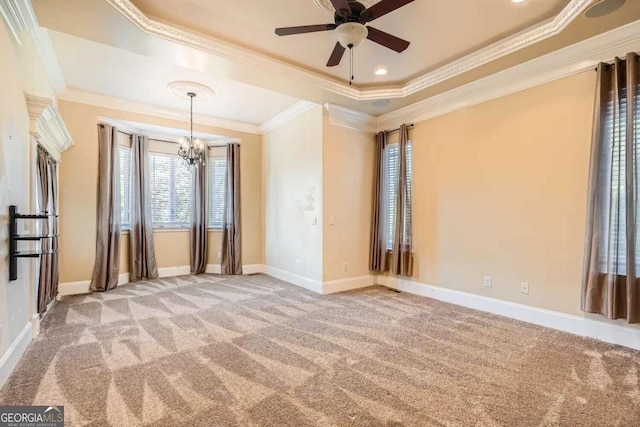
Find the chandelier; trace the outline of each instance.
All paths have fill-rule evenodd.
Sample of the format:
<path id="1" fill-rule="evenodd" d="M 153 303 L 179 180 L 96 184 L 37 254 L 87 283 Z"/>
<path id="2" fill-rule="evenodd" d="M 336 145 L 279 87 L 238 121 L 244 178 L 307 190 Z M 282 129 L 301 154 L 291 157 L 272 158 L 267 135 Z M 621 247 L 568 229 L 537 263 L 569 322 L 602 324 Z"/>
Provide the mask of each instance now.
<path id="1" fill-rule="evenodd" d="M 199 163 L 204 163 L 206 152 L 206 147 L 204 143 L 193 136 L 193 102 L 196 95 L 194 92 L 188 92 L 187 95 L 190 99 L 190 135 L 186 137 L 183 137 L 179 145 L 178 154 L 184 161 L 187 166 L 192 169 Z"/>

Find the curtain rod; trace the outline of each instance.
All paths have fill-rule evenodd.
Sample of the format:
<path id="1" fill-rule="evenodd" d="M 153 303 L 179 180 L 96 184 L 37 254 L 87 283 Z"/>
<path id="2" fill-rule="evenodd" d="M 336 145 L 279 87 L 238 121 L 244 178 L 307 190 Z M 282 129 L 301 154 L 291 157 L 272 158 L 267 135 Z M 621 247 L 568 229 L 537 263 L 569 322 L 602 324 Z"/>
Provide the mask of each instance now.
<path id="1" fill-rule="evenodd" d="M 178 144 L 178 142 L 176 141 L 170 141 L 153 138 L 149 138 L 150 141 L 154 141 L 173 144 Z M 118 129 L 117 128 L 117 132 L 128 136 L 132 138 L 133 134 L 122 131 Z M 219 146 L 215 145 L 207 145 L 207 149 L 211 149 Z M 100 123 L 99 126 L 104 128 L 104 124 Z M 228 143 L 223 144 L 228 146 Z"/>
<path id="2" fill-rule="evenodd" d="M 636 53 L 635 55 L 635 59 L 637 63 L 640 59 L 640 55 Z M 604 63 L 608 66 L 614 65 L 613 64 L 613 63 Z M 597 65 L 594 70 L 595 71 L 597 72 L 598 68 Z"/>
<path id="3" fill-rule="evenodd" d="M 388 133 L 392 133 L 396 132 L 400 130 L 400 128 L 395 128 L 397 129 L 390 130 L 386 130 L 383 132 Z M 414 127 L 415 125 L 412 123 L 407 125 L 407 129 L 410 129 Z"/>

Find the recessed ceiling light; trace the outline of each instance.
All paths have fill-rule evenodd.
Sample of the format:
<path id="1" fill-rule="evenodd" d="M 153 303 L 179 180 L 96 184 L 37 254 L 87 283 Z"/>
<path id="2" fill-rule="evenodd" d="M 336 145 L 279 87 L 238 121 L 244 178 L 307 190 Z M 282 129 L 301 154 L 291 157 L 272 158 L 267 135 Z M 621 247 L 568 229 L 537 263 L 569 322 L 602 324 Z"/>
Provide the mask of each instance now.
<path id="1" fill-rule="evenodd" d="M 526 0 L 512 0 L 513 3 L 522 3 Z"/>
<path id="2" fill-rule="evenodd" d="M 384 67 L 379 67 L 375 69 L 374 73 L 379 76 L 382 76 L 387 74 L 388 70 Z"/>

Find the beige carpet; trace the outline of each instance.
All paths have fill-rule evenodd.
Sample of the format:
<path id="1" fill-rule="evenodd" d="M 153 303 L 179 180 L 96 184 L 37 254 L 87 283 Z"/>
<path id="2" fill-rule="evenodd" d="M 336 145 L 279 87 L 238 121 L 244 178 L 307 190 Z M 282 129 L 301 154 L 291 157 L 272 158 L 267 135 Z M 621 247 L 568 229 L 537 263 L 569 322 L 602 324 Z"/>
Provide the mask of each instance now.
<path id="1" fill-rule="evenodd" d="M 170 278 L 121 287 L 108 293 L 64 298 L 45 319 L 40 337 L 34 341 L 0 394 L 0 404 L 64 405 L 67 425 L 118 426 L 153 425 L 222 426 L 640 426 L 640 353 L 630 350 L 379 287 L 323 297 L 263 275 L 235 278 L 212 276 Z"/>

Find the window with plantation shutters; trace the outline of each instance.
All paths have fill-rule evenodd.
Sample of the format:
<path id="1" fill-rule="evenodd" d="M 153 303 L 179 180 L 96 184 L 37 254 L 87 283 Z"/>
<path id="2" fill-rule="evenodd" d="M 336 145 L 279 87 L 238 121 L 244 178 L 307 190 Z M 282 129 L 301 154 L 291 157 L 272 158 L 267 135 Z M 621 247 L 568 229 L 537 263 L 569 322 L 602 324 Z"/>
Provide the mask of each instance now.
<path id="1" fill-rule="evenodd" d="M 391 250 L 393 244 L 396 219 L 396 214 L 398 178 L 399 171 L 398 166 L 398 144 L 388 144 L 385 150 L 385 181 L 384 185 L 385 197 L 385 228 L 386 246 L 387 250 Z M 410 223 L 409 218 L 411 214 L 411 198 L 412 188 L 411 184 L 412 178 L 411 142 L 408 142 L 406 148 L 407 163 L 406 172 L 406 178 L 409 196 L 407 202 L 409 208 L 405 212 L 406 219 L 405 223 Z M 405 234 L 410 230 L 404 230 Z"/>
<path id="2" fill-rule="evenodd" d="M 192 174 L 179 157 L 172 155 L 157 153 L 149 153 L 152 218 L 154 228 L 180 228 L 189 227 L 191 218 L 191 208 Z"/>
<path id="3" fill-rule="evenodd" d="M 628 99 L 622 98 L 619 107 L 611 102 L 607 105 L 604 135 L 605 140 L 611 142 L 603 154 L 606 159 L 605 164 L 609 165 L 608 171 L 605 168 L 605 176 L 610 179 L 603 182 L 609 187 L 604 191 L 605 199 L 603 212 L 605 220 L 601 222 L 605 228 L 601 233 L 601 244 L 604 249 L 601 253 L 602 271 L 608 271 L 615 267 L 618 274 L 627 275 L 627 247 L 626 194 L 627 188 L 626 184 L 625 167 L 628 152 L 626 148 L 627 116 L 626 112 Z M 633 169 L 637 175 L 640 170 L 640 139 L 636 136 L 632 141 Z M 640 216 L 638 198 L 640 194 L 635 194 L 636 202 L 636 217 L 635 226 L 637 231 L 635 236 L 636 248 L 640 248 Z M 635 105 L 634 129 L 638 129 L 640 125 L 640 97 L 636 96 L 633 101 Z M 640 271 L 640 251 L 637 249 L 635 256 L 636 271 Z M 633 135 L 639 136 L 640 132 L 636 130 Z M 635 180 L 640 180 L 636 175 Z"/>
<path id="4" fill-rule="evenodd" d="M 213 157 L 209 159 L 208 170 L 208 210 L 209 214 L 208 223 L 209 228 L 221 229 L 223 226 L 225 188 L 227 168 L 227 164 L 226 157 Z"/>
<path id="5" fill-rule="evenodd" d="M 131 226 L 131 171 L 132 167 L 131 162 L 131 149 L 132 148 L 120 145 L 119 148 L 120 183 L 121 205 L 121 230 L 129 230 Z"/>

